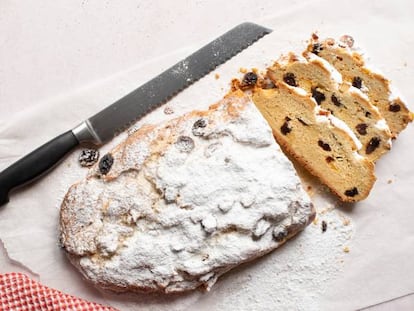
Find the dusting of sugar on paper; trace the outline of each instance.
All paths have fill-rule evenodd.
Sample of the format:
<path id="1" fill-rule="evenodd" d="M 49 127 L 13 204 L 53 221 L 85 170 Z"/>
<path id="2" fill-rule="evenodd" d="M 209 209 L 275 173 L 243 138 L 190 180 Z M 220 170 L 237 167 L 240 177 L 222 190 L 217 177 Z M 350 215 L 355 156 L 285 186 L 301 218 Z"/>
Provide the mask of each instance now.
<path id="1" fill-rule="evenodd" d="M 201 298 L 201 304 L 205 307 L 201 310 L 208 310 L 210 307 L 215 310 L 220 310 L 229 305 L 236 305 L 240 299 L 244 299 L 251 310 L 272 310 L 276 309 L 287 310 L 320 310 L 319 299 L 329 282 L 341 269 L 345 258 L 343 250 L 349 242 L 353 234 L 354 229 L 352 223 L 343 224 L 343 216 L 338 210 L 332 210 L 318 215 L 315 222 L 296 238 L 288 243 L 284 247 L 257 261 L 254 267 L 249 265 L 232 272 L 222 284 L 218 282 L 216 294 Z M 322 219 L 326 221 L 328 225 L 326 232 L 322 233 L 321 226 Z"/>

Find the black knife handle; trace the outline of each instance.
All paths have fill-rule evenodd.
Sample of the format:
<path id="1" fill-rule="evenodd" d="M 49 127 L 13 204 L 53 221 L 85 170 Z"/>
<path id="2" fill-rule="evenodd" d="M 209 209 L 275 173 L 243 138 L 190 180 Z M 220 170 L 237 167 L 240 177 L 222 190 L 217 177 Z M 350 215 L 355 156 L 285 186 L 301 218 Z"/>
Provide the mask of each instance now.
<path id="1" fill-rule="evenodd" d="M 22 185 L 34 179 L 51 168 L 57 163 L 70 151 L 80 143 L 78 141 L 71 130 L 65 133 L 58 136 L 35 150 L 13 164 L 0 173 L 0 206 L 7 203 L 9 200 L 8 193 L 14 188 Z"/>

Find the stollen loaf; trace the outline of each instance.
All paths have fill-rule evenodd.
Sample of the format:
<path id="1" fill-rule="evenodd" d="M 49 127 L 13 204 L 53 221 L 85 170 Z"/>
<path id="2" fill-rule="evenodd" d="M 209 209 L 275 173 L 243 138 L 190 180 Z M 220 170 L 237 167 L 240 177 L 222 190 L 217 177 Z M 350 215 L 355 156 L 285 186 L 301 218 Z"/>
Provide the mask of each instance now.
<path id="1" fill-rule="evenodd" d="M 200 288 L 209 289 L 222 274 L 236 266 L 271 252 L 308 225 L 314 219 L 314 210 L 311 200 L 303 188 L 293 166 L 281 150 L 272 135 L 272 130 L 250 99 L 243 92 L 239 91 L 230 94 L 204 112 L 195 111 L 158 125 L 143 126 L 102 158 L 89 172 L 86 178 L 71 187 L 64 198 L 60 213 L 60 243 L 71 261 L 88 280 L 101 287 L 115 291 L 180 292 Z"/>

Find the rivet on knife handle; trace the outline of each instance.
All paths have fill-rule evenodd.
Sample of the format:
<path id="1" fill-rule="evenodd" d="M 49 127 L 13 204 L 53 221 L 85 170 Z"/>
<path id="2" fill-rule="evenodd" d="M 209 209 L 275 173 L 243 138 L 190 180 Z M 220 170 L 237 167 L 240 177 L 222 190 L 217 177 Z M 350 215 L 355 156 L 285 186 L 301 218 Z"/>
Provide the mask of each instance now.
<path id="1" fill-rule="evenodd" d="M 99 145 L 108 141 L 135 121 L 167 101 L 179 92 L 204 76 L 270 32 L 270 29 L 251 23 L 244 23 L 237 26 L 162 73 L 161 74 L 82 123 L 78 126 L 40 147 L 5 170 L 0 173 L 0 205 L 7 203 L 10 190 L 34 179 L 39 175 L 45 172 L 59 162 L 59 160 L 81 142 L 91 142 Z"/>

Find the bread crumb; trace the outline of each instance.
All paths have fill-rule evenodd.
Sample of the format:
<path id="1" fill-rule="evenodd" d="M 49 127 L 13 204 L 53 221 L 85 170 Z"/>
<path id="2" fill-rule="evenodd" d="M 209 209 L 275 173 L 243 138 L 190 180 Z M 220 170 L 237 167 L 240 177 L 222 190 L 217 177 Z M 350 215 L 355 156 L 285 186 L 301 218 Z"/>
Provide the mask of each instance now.
<path id="1" fill-rule="evenodd" d="M 309 196 L 311 196 L 311 197 L 315 195 L 313 194 L 315 194 L 313 189 L 312 186 L 308 185 L 305 189 Z"/>
<path id="2" fill-rule="evenodd" d="M 240 89 L 240 81 L 238 79 L 234 78 L 231 81 L 231 91 L 236 91 Z"/>
<path id="3" fill-rule="evenodd" d="M 350 224 L 350 220 L 347 218 L 343 218 L 343 224 L 344 226 L 348 226 Z"/>
<path id="4" fill-rule="evenodd" d="M 387 181 L 387 184 L 391 184 L 393 181 L 394 180 L 390 179 Z"/>
<path id="5" fill-rule="evenodd" d="M 315 217 L 312 223 L 315 225 L 319 224 L 318 223 L 318 219 L 315 215 Z"/>
<path id="6" fill-rule="evenodd" d="M 256 74 L 260 73 L 258 72 L 260 71 L 256 68 L 252 68 L 252 70 L 250 70 Z"/>
<path id="7" fill-rule="evenodd" d="M 217 72 L 214 77 L 215 77 L 216 80 L 220 78 L 220 76 Z"/>
<path id="8" fill-rule="evenodd" d="M 247 73 L 247 69 L 242 67 L 239 69 L 240 73 Z"/>
<path id="9" fill-rule="evenodd" d="M 164 109 L 164 113 L 168 115 L 173 114 L 174 112 L 172 108 L 168 106 L 167 105 Z"/>
<path id="10" fill-rule="evenodd" d="M 349 253 L 350 251 L 349 247 L 347 246 L 346 245 L 343 249 L 343 250 L 345 253 Z"/>

